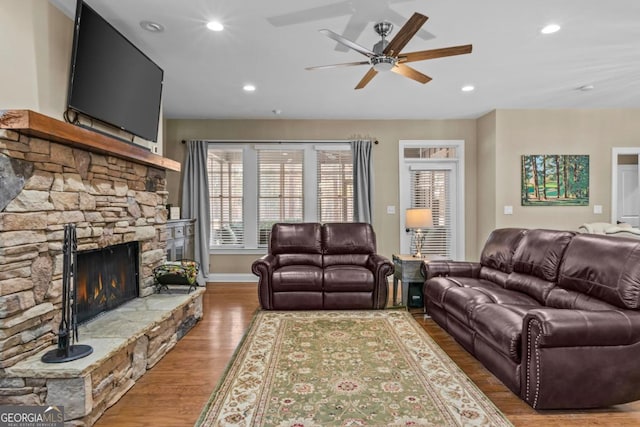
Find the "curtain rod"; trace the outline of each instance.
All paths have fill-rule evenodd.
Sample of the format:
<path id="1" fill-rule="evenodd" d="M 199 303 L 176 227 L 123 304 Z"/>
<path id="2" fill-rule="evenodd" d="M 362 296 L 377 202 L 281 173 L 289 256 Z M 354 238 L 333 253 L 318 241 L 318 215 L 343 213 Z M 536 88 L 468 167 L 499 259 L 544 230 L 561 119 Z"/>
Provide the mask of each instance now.
<path id="1" fill-rule="evenodd" d="M 202 141 L 217 143 L 215 142 L 226 143 L 277 143 L 281 144 L 302 143 L 349 143 L 353 140 L 211 140 L 205 139 Z M 377 139 L 372 142 L 376 145 L 380 144 Z M 186 140 L 182 140 L 181 143 L 184 144 L 188 141 Z M 364 139 L 370 141 L 370 139 Z"/>

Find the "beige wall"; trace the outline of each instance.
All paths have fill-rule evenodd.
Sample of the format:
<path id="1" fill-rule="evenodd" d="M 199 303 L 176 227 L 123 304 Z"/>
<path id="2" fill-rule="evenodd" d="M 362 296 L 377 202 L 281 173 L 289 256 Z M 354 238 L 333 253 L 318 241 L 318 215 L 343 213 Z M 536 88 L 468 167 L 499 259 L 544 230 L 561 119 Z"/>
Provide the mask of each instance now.
<path id="1" fill-rule="evenodd" d="M 476 244 L 476 120 L 360 120 L 356 121 L 324 120 L 166 120 L 164 156 L 184 161 L 185 146 L 179 142 L 183 139 L 273 140 L 318 139 L 342 140 L 358 137 L 370 138 L 379 141 L 379 145 L 374 146 L 375 189 L 373 226 L 376 231 L 379 252 L 388 257 L 399 251 L 399 235 L 400 219 L 398 211 L 399 201 L 398 144 L 399 140 L 444 139 L 465 140 L 466 233 L 467 258 L 474 255 Z M 250 273 L 250 264 L 258 255 L 213 255 L 211 259 L 211 273 Z M 168 178 L 169 203 L 180 205 L 179 186 L 180 176 L 176 173 L 170 173 Z M 390 215 L 385 212 L 388 205 L 396 206 L 396 214 Z"/>
<path id="2" fill-rule="evenodd" d="M 495 224 L 491 222 L 488 214 L 478 226 L 478 236 L 479 240 L 494 228 L 516 226 L 576 230 L 584 222 L 611 221 L 611 147 L 640 147 L 640 109 L 612 109 L 608 110 L 498 110 L 495 115 L 495 190 L 483 189 L 479 204 L 484 205 L 485 197 L 491 205 L 492 191 L 495 196 Z M 590 156 L 590 205 L 585 207 L 520 206 L 520 156 L 524 154 L 586 154 Z M 480 147 L 483 154 L 479 156 L 479 180 L 485 181 L 486 168 L 480 161 L 484 159 L 484 142 L 490 142 L 491 137 L 485 138 L 486 132 L 479 132 Z M 593 207 L 596 203 L 603 206 L 603 215 L 593 214 Z M 503 215 L 504 205 L 513 205 L 513 215 Z M 491 119 L 491 115 L 480 119 L 480 123 Z M 489 128 L 490 124 L 483 124 Z"/>
<path id="3" fill-rule="evenodd" d="M 72 21 L 47 1 L 39 0 L 3 0 L 0 4 L 0 28 L 2 32 L 0 39 L 0 53 L 4 65 L 0 68 L 1 102 L 0 108 L 29 109 L 60 119 L 66 107 L 67 83 L 73 32 Z"/>
<path id="4" fill-rule="evenodd" d="M 473 260 L 479 259 L 479 254 L 487 237 L 487 232 L 495 229 L 496 219 L 496 165 L 496 112 L 494 111 L 477 120 L 477 134 L 478 144 L 477 165 L 478 169 L 477 192 L 478 196 L 476 245 Z"/>

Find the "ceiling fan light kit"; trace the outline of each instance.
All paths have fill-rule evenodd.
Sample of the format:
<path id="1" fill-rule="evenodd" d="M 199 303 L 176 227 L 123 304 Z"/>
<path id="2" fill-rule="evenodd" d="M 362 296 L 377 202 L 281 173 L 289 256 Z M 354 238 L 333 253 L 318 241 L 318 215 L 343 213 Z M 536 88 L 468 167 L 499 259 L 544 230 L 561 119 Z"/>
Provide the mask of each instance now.
<path id="1" fill-rule="evenodd" d="M 370 62 L 374 69 L 379 72 L 384 71 L 388 71 L 392 69 L 396 65 L 397 59 L 392 57 L 384 56 L 371 57 Z"/>
<path id="2" fill-rule="evenodd" d="M 348 66 L 367 65 L 372 66 L 354 89 L 360 89 L 366 86 L 378 72 L 391 71 L 409 78 L 423 84 L 432 81 L 430 77 L 406 65 L 405 63 L 471 53 L 472 45 L 465 45 L 406 53 L 400 53 L 406 45 L 420 29 L 428 19 L 425 15 L 415 12 L 390 42 L 386 38 L 393 29 L 393 24 L 387 21 L 378 22 L 374 26 L 374 30 L 382 39 L 370 50 L 328 29 L 320 30 L 323 34 L 348 48 L 353 50 L 367 57 L 369 61 L 363 61 L 305 68 L 309 70 L 313 70 Z"/>

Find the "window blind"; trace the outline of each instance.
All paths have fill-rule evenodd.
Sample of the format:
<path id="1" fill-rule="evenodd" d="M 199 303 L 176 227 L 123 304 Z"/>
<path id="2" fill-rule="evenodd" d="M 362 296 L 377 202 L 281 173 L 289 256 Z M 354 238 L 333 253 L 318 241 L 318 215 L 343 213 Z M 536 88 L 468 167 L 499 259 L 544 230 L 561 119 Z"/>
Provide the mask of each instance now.
<path id="1" fill-rule="evenodd" d="M 303 170 L 304 154 L 303 150 L 279 149 L 257 149 L 258 166 L 258 247 L 267 247 L 272 226 L 275 222 L 302 222 L 304 217 L 303 205 L 304 201 L 304 189 Z"/>
<path id="2" fill-rule="evenodd" d="M 318 202 L 318 218 L 320 222 L 353 222 L 353 163 L 351 150 L 326 150 L 322 149 L 317 151 L 317 178 L 318 188 L 317 192 Z"/>
<path id="3" fill-rule="evenodd" d="M 243 158 L 241 149 L 220 149 L 208 148 L 208 171 L 211 229 L 210 247 L 231 247 L 242 246 L 244 242 L 243 203 Z"/>
<path id="4" fill-rule="evenodd" d="M 440 255 L 448 258 L 452 257 L 452 237 L 451 190 L 450 186 L 451 176 L 451 170 L 411 170 L 411 208 L 432 208 L 433 226 L 425 232 L 423 243 L 422 254 Z M 415 245 L 412 241 L 411 248 L 411 253 L 415 253 Z"/>

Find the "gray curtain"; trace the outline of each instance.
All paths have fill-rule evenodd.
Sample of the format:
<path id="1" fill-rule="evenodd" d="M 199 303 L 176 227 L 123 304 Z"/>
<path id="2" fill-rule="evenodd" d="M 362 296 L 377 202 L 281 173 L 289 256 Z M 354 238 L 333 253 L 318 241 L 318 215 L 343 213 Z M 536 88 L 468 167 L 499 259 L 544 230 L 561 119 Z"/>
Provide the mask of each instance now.
<path id="1" fill-rule="evenodd" d="M 371 141 L 365 140 L 351 141 L 353 164 L 353 183 L 354 205 L 354 221 L 361 222 L 372 223 L 373 203 L 373 191 L 374 193 L 373 178 L 372 145 Z"/>
<path id="2" fill-rule="evenodd" d="M 209 275 L 209 251 L 210 229 L 210 212 L 207 167 L 207 151 L 208 145 L 206 141 L 187 141 L 187 154 L 182 173 L 182 184 L 181 217 L 186 218 L 195 218 L 195 260 L 200 263 L 200 272 L 198 282 L 204 284 L 204 279 Z"/>

